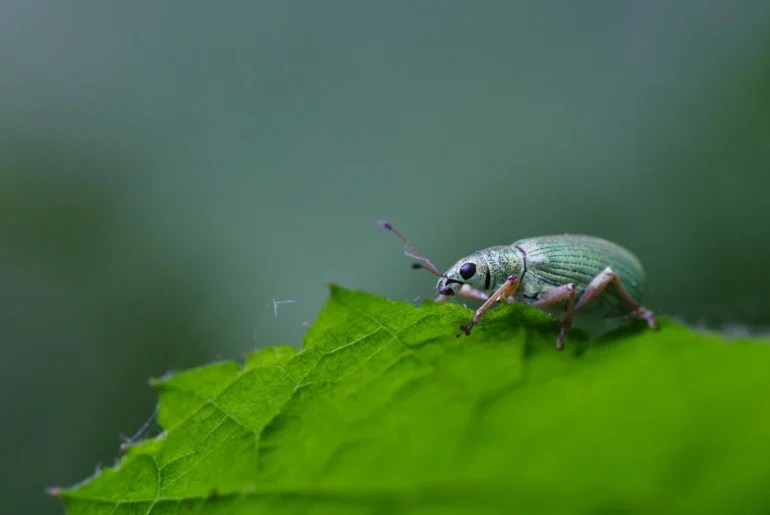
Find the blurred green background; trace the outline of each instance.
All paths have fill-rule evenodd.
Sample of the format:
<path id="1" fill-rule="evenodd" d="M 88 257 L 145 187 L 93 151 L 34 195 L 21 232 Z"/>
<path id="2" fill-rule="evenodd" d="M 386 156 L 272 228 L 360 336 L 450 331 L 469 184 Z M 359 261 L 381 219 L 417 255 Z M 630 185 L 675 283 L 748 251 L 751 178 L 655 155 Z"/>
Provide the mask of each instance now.
<path id="1" fill-rule="evenodd" d="M 649 274 L 648 307 L 693 323 L 731 331 L 765 332 L 770 325 L 768 207 L 770 188 L 770 3 L 765 1 L 541 2 L 284 2 L 48 2 L 6 0 L 0 10 L 0 279 L 0 450 L 4 513 L 60 513 L 58 502 L 43 495 L 45 486 L 69 485 L 114 462 L 121 436 L 133 434 L 151 414 L 156 398 L 146 379 L 276 343 L 297 344 L 327 297 L 327 281 L 404 300 L 433 293 L 434 278 L 410 271 L 398 240 L 375 225 L 387 217 L 442 269 L 475 249 L 556 231 L 590 233 L 618 241 L 639 254 Z M 298 301 L 281 305 L 275 318 L 272 299 Z"/>

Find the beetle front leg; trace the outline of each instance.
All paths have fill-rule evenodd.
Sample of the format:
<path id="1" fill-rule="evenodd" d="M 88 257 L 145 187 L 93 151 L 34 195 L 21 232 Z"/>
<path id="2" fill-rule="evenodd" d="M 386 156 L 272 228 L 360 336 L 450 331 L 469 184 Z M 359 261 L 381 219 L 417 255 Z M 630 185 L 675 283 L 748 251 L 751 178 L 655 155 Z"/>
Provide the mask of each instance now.
<path id="1" fill-rule="evenodd" d="M 490 298 L 486 293 L 478 289 L 474 288 L 469 285 L 463 285 L 458 294 L 465 297 L 486 301 Z"/>
<path id="2" fill-rule="evenodd" d="M 573 318 L 573 312 L 575 308 L 575 283 L 570 283 L 558 287 L 550 291 L 531 305 L 539 308 L 548 305 L 558 304 L 568 299 L 568 303 L 561 324 L 560 332 L 556 342 L 556 346 L 558 350 L 563 350 L 564 346 L 564 340 L 567 330 L 571 327 Z"/>
<path id="3" fill-rule="evenodd" d="M 486 301 L 489 297 L 486 293 L 480 290 L 466 284 L 459 290 L 458 295 L 470 298 Z M 448 296 L 440 294 L 433 300 L 438 301 L 444 301 L 448 299 Z"/>
<path id="4" fill-rule="evenodd" d="M 472 327 L 479 321 L 481 317 L 498 299 L 512 296 L 516 291 L 519 285 L 519 279 L 517 275 L 511 275 L 501 287 L 491 295 L 477 311 L 469 323 L 468 323 L 459 327 L 463 331 L 456 336 L 459 337 L 464 333 L 466 335 L 470 335 Z"/>
<path id="5" fill-rule="evenodd" d="M 610 284 L 614 284 L 616 291 L 634 316 L 646 320 L 649 326 L 655 330 L 659 329 L 659 324 L 654 316 L 653 312 L 641 306 L 627 291 L 623 285 L 619 276 L 608 266 L 594 278 L 586 288 L 575 309 L 580 309 L 587 303 L 602 293 Z"/>

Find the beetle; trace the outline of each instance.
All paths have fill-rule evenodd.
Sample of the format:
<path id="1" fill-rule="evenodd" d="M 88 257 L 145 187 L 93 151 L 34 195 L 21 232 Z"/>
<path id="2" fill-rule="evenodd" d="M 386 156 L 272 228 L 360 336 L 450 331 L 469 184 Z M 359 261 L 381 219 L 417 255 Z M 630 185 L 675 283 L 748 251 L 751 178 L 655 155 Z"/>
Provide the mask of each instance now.
<path id="1" fill-rule="evenodd" d="M 407 255 L 421 262 L 412 264 L 413 269 L 424 269 L 438 277 L 436 300 L 443 301 L 454 294 L 485 301 L 467 324 L 460 326 L 461 333 L 470 336 L 473 327 L 496 301 L 521 301 L 540 309 L 562 308 L 561 328 L 556 341 L 556 349 L 563 350 L 566 331 L 572 326 L 574 311 L 581 310 L 605 317 L 629 315 L 645 320 L 652 329 L 659 330 L 659 325 L 652 311 L 640 306 L 646 276 L 640 262 L 630 251 L 615 243 L 593 236 L 567 234 L 526 238 L 507 245 L 493 246 L 476 252 L 458 261 L 443 274 L 432 262 L 418 253 L 405 237 L 386 221 L 380 221 L 379 225 L 393 233 L 404 243 Z"/>

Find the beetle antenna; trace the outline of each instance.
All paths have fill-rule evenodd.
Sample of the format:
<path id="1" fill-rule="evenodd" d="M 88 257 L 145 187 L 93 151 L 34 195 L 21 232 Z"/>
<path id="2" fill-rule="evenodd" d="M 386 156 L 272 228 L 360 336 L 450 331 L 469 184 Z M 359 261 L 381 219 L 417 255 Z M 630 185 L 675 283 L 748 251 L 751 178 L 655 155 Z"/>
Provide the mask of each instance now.
<path id="1" fill-rule="evenodd" d="M 412 264 L 412 269 L 424 269 L 439 277 L 445 277 L 430 260 L 420 255 L 403 235 L 399 232 L 388 222 L 382 219 L 378 224 L 396 235 L 405 245 L 405 254 L 410 257 L 422 261 L 423 264 L 417 263 Z"/>

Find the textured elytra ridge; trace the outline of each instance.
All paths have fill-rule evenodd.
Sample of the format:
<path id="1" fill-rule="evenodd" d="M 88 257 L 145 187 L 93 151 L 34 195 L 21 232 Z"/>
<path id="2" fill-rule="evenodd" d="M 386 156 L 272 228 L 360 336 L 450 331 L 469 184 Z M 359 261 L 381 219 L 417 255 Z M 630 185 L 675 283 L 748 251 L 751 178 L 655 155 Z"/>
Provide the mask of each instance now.
<path id="1" fill-rule="evenodd" d="M 630 330 L 616 338 L 593 343 L 568 339 L 566 352 L 554 350 L 556 327 L 547 315 L 520 305 L 504 305 L 490 313 L 468 339 L 454 337 L 471 312 L 451 303 L 427 303 L 420 308 L 333 286 L 330 299 L 307 334 L 302 352 L 290 347 L 271 347 L 249 355 L 245 363 L 223 362 L 195 369 L 153 382 L 160 395 L 159 421 L 165 434 L 131 448 L 115 469 L 108 469 L 80 485 L 59 492 L 69 514 L 300 513 L 505 513 L 659 512 L 733 513 L 770 511 L 770 443 L 767 438 L 766 400 L 770 397 L 770 346 L 758 341 L 723 342 L 664 320 L 662 331 Z"/>

